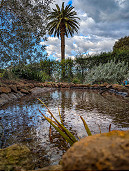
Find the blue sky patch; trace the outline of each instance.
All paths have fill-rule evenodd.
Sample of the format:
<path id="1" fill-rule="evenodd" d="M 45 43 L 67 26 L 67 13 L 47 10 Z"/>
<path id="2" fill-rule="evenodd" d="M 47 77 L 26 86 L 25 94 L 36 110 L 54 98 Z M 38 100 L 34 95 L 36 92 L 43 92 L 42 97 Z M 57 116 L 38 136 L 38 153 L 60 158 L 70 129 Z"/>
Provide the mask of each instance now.
<path id="1" fill-rule="evenodd" d="M 72 1 L 71 0 L 67 3 L 70 4 L 72 5 Z"/>

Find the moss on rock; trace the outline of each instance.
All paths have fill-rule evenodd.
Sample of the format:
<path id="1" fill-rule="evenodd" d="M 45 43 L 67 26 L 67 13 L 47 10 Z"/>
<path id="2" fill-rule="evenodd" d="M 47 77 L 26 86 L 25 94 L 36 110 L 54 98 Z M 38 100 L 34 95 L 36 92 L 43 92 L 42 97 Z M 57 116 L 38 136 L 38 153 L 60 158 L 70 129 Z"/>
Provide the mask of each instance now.
<path id="1" fill-rule="evenodd" d="M 23 145 L 14 144 L 14 145 L 7 147 L 9 148 L 0 149 L 0 171 L 4 171 L 17 170 L 17 171 L 22 170 L 31 170 L 35 167 L 34 166 L 32 162 L 30 149 Z"/>

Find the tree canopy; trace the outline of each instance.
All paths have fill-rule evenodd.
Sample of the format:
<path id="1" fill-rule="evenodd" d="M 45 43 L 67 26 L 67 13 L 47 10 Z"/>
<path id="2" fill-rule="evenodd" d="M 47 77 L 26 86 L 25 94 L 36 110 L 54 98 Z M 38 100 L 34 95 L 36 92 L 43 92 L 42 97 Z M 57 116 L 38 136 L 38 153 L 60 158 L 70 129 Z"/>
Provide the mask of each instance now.
<path id="1" fill-rule="evenodd" d="M 129 36 L 125 36 L 124 38 L 121 38 L 117 41 L 115 43 L 113 47 L 113 51 L 124 50 L 129 50 Z"/>
<path id="2" fill-rule="evenodd" d="M 45 41 L 46 25 L 46 17 L 49 10 L 49 4 L 53 1 L 51 0 L 47 0 L 43 1 L 35 0 L 31 1 L 27 0 L 2 0 L 0 3 L 0 52 L 1 56 L 0 57 L 0 62 L 1 60 L 0 66 L 2 66 L 9 62 L 18 63 L 16 62 L 23 61 L 21 62 L 25 63 L 28 61 L 34 61 L 35 59 L 43 56 L 42 52 L 45 50 L 43 46 L 39 45 L 40 40 L 41 36 Z"/>

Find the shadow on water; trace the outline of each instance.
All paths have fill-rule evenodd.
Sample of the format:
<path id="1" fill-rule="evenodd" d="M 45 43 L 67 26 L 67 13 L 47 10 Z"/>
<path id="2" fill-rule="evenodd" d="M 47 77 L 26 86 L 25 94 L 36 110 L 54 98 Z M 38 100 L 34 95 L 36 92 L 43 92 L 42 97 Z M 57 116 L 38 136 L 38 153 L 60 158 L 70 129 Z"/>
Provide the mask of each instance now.
<path id="1" fill-rule="evenodd" d="M 62 119 L 65 126 L 77 137 L 77 136 L 81 138 L 87 136 L 83 125 L 81 120 L 78 115 L 82 115 L 87 122 L 92 134 L 99 133 L 99 129 L 98 124 L 100 127 L 102 132 L 107 132 L 108 130 L 109 124 L 112 124 L 112 130 L 116 129 L 123 130 L 129 129 L 129 104 L 121 98 L 117 98 L 116 96 L 112 96 L 108 94 L 104 96 L 99 95 L 97 92 L 80 90 L 64 90 L 60 91 L 59 90 L 41 95 L 37 97 L 41 99 L 48 106 L 57 119 L 59 119 L 58 112 L 58 105 L 61 112 Z M 69 146 L 57 132 L 52 128 L 52 139 L 50 142 L 49 133 L 49 128 L 50 126 L 47 121 L 45 121 L 38 110 L 39 107 L 45 115 L 49 115 L 47 111 L 40 103 L 36 98 L 31 96 L 27 96 L 16 102 L 14 102 L 2 107 L 0 110 L 0 114 L 2 115 L 2 123 L 4 127 L 5 136 L 4 147 L 6 147 L 15 143 L 21 143 L 26 145 L 35 153 L 34 160 L 38 166 L 36 167 L 41 167 L 58 163 L 63 153 L 67 150 Z"/>

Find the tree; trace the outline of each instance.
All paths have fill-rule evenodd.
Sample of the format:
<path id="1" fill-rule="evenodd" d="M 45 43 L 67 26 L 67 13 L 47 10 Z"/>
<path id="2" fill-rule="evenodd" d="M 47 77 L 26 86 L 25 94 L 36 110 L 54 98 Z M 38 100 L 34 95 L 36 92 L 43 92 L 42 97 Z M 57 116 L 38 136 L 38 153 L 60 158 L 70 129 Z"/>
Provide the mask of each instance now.
<path id="1" fill-rule="evenodd" d="M 84 82 L 84 78 L 86 77 L 84 77 L 86 72 L 88 68 L 88 60 L 87 56 L 85 56 L 82 54 L 78 54 L 77 56 L 76 54 L 75 65 L 76 63 L 75 67 L 76 65 L 77 79 L 78 77 L 82 84 Z"/>
<path id="2" fill-rule="evenodd" d="M 36 37 L 44 36 L 46 29 L 47 20 L 46 19 L 48 13 L 50 9 L 50 3 L 54 0 L 1 0 L 0 3 L 0 11 L 3 10 L 7 13 L 9 12 L 15 16 L 15 18 L 19 19 L 20 22 L 23 27 L 24 28 L 34 33 Z"/>
<path id="3" fill-rule="evenodd" d="M 120 51 L 123 50 L 121 51 L 125 50 L 129 50 L 129 36 L 125 36 L 124 38 L 121 38 L 117 41 L 115 43 L 113 47 L 113 51 L 116 52 L 116 51 Z"/>
<path id="4" fill-rule="evenodd" d="M 79 26 L 79 24 L 76 19 L 80 19 L 79 18 L 75 16 L 78 14 L 74 11 L 73 12 L 74 7 L 70 5 L 70 4 L 65 7 L 64 6 L 64 2 L 63 1 L 62 6 L 61 10 L 60 8 L 56 3 L 56 9 L 52 9 L 54 10 L 48 15 L 48 20 L 50 20 L 47 26 L 49 34 L 50 35 L 54 34 L 54 38 L 56 35 L 58 38 L 61 37 L 61 59 L 62 61 L 65 60 L 65 35 L 66 37 L 70 36 L 68 35 L 73 36 L 74 32 L 78 32 Z"/>
<path id="5" fill-rule="evenodd" d="M 37 0 L 1 0 L 0 3 L 0 52 L 1 56 L 0 57 L 0 62 L 1 60 L 0 66 L 4 66 L 10 62 L 16 63 L 20 62 L 20 61 L 24 63 L 37 60 L 43 57 L 43 53 L 42 53 L 45 49 L 45 47 L 40 45 L 39 45 L 41 37 L 45 40 L 46 28 L 46 26 L 45 26 L 47 22 L 46 17 L 48 13 L 49 9 L 49 5 L 52 0 L 43 0 L 45 1 Z"/>

